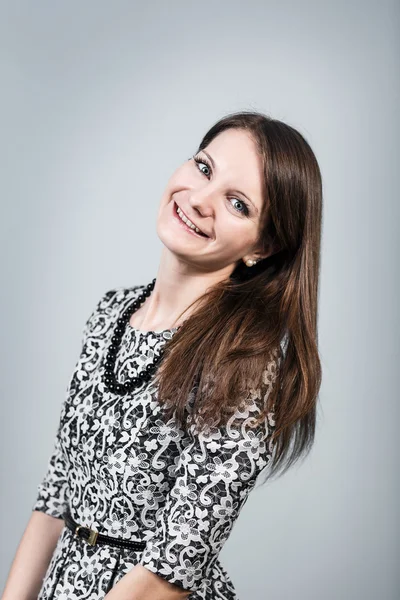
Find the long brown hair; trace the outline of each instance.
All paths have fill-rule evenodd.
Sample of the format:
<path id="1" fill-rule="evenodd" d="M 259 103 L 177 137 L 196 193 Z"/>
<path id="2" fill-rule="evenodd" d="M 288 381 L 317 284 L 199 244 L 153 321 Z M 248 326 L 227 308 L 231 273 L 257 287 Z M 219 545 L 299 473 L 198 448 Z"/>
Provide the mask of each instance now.
<path id="1" fill-rule="evenodd" d="M 213 125 L 202 139 L 197 152 L 205 148 L 218 134 L 230 128 L 243 129 L 251 134 L 262 159 L 265 195 L 260 223 L 259 242 L 264 253 L 272 249 L 269 255 L 252 267 L 247 267 L 241 260 L 228 279 L 213 286 L 195 302 L 197 308 L 178 329 L 165 346 L 164 358 L 156 375 L 159 397 L 167 418 L 174 416 L 183 429 L 194 423 L 199 430 L 225 425 L 236 411 L 244 406 L 250 391 L 258 390 L 261 403 L 257 425 L 273 413 L 274 425 L 271 439 L 275 445 L 275 452 L 269 475 L 286 472 L 293 463 L 311 450 L 315 437 L 317 397 L 321 383 L 321 365 L 318 352 L 317 316 L 322 210 L 322 180 L 317 160 L 309 144 L 297 130 L 285 123 L 258 112 L 245 111 L 227 115 Z M 189 396 L 193 401 L 193 410 L 188 414 L 187 403 Z"/>

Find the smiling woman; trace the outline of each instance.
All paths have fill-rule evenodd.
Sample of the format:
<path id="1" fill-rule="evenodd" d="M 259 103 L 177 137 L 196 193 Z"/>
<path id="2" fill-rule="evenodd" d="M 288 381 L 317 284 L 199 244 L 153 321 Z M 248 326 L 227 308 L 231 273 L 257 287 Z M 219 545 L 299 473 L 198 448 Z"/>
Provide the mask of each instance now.
<path id="1" fill-rule="evenodd" d="M 321 378 L 317 344 L 317 314 L 322 202 L 321 176 L 315 156 L 306 140 L 293 127 L 259 113 L 245 112 L 225 116 L 206 133 L 193 157 L 177 168 L 168 181 L 159 206 L 156 229 L 163 246 L 157 277 L 146 285 L 123 286 L 109 290 L 99 300 L 85 326 L 81 353 L 69 384 L 47 470 L 37 492 L 28 533 L 23 537 L 11 571 L 4 599 L 19 597 L 78 600 L 145 600 L 189 598 L 193 600 L 236 600 L 234 583 L 218 556 L 261 472 L 282 473 L 313 446 L 317 399 Z M 22 584 L 18 576 L 21 571 L 27 574 Z"/>

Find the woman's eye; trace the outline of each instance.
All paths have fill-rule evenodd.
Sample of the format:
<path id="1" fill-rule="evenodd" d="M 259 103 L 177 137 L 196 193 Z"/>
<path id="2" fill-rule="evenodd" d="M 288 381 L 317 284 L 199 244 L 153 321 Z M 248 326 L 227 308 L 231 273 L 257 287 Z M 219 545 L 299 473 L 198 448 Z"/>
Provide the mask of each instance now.
<path id="1" fill-rule="evenodd" d="M 197 164 L 199 169 L 202 173 L 208 177 L 209 177 L 210 173 L 210 168 L 209 166 L 204 160 L 196 158 L 195 161 Z M 208 173 L 204 172 L 205 171 L 200 168 L 200 165 L 204 165 L 209 172 Z"/>
<path id="2" fill-rule="evenodd" d="M 240 212 L 246 215 L 248 214 L 248 208 L 246 204 L 240 200 L 239 200 L 235 198 L 230 199 L 242 206 L 242 208 L 241 210 L 236 208 L 237 212 Z"/>
<path id="3" fill-rule="evenodd" d="M 205 173 L 205 175 L 209 176 L 210 172 L 209 171 L 210 171 L 209 167 L 205 164 L 207 163 L 199 163 L 202 164 L 206 167 L 207 171 L 208 169 L 208 173 Z"/>

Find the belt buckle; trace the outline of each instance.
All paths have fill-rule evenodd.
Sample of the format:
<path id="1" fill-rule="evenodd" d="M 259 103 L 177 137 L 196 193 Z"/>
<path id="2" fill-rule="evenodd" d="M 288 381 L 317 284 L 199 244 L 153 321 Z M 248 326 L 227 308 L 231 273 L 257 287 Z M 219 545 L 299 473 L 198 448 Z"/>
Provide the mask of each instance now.
<path id="1" fill-rule="evenodd" d="M 90 533 L 88 538 L 87 541 L 89 545 L 94 546 L 96 543 L 98 535 L 98 532 L 94 530 L 90 529 L 89 528 Z"/>
<path id="2" fill-rule="evenodd" d="M 80 537 L 78 534 L 80 529 L 88 529 L 90 533 L 88 538 L 81 538 L 79 539 L 84 539 L 89 545 L 94 546 L 96 543 L 98 535 L 98 532 L 87 527 L 81 526 L 83 525 L 78 525 L 75 530 L 74 536 L 75 535 L 76 537 Z"/>

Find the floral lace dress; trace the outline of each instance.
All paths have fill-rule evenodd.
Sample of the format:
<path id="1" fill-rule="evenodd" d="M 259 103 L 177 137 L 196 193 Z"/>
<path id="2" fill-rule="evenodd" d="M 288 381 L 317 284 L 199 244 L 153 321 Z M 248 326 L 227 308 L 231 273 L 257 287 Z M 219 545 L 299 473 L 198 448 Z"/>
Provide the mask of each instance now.
<path id="1" fill-rule="evenodd" d="M 146 286 L 137 286 L 130 288 L 117 288 L 105 293 L 85 325 L 81 353 L 67 388 L 53 449 L 32 508 L 60 519 L 68 506 L 74 520 L 107 535 L 146 542 L 145 550 L 133 550 L 105 545 L 90 546 L 66 527 L 62 529 L 40 590 L 38 600 L 100 600 L 127 573 L 138 564 L 190 593 L 189 600 L 238 600 L 233 583 L 217 557 L 262 469 L 268 465 L 272 451 L 270 435 L 274 426 L 273 413 L 269 413 L 264 426 L 255 430 L 245 426 L 258 410 L 256 401 L 240 413 L 241 425 L 210 429 L 208 433 L 196 434 L 192 428 L 185 434 L 172 419 L 167 422 L 163 419 L 162 407 L 157 401 L 157 389 L 152 379 L 124 396 L 112 394 L 102 383 L 103 361 L 117 319 Z M 116 361 L 116 372 L 121 382 L 136 375 L 160 350 L 177 329 L 143 332 L 127 324 Z M 265 369 L 265 383 L 272 386 L 277 364 L 273 361 Z M 253 389 L 254 400 L 260 395 Z"/>

